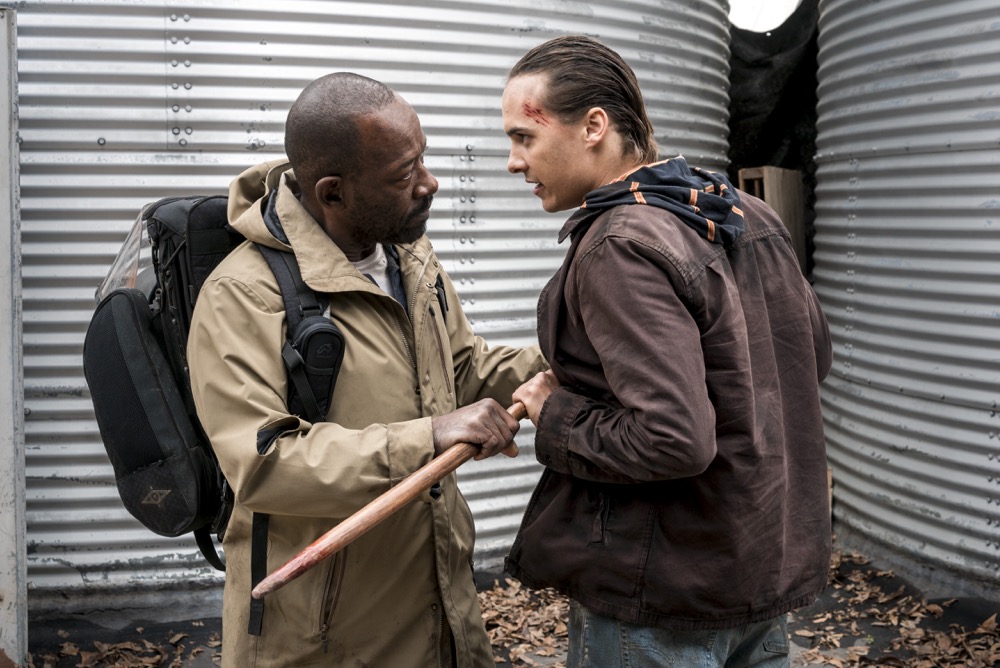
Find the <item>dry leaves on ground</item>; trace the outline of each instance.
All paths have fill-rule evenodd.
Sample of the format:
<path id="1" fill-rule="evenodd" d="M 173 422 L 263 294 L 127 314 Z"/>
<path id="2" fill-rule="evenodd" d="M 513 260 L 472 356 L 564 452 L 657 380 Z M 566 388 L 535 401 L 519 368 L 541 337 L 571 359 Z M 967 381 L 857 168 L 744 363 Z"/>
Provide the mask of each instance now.
<path id="1" fill-rule="evenodd" d="M 900 583 L 891 572 L 870 568 L 868 559 L 854 552 L 835 552 L 831 564 L 827 593 L 833 598 L 832 605 L 825 605 L 822 612 L 794 622 L 792 633 L 798 638 L 806 639 L 812 647 L 801 655 L 796 665 L 817 665 L 847 668 L 878 666 L 906 668 L 992 668 L 1000 665 L 1000 629 L 996 613 L 976 622 L 971 629 L 947 622 L 953 601 L 929 602 Z M 567 650 L 568 599 L 552 590 L 532 591 L 511 578 L 479 593 L 479 601 L 497 662 L 518 666 L 557 666 Z M 59 648 L 34 655 L 30 668 L 51 668 L 70 664 L 82 668 L 105 666 L 116 668 L 182 668 L 195 656 L 209 651 L 216 666 L 220 659 L 218 634 L 213 635 L 208 642 L 192 643 L 187 633 L 170 633 L 157 644 L 138 627 L 135 637 L 126 642 L 105 643 L 92 641 L 93 649 L 77 646 L 64 633 Z"/>
<path id="2" fill-rule="evenodd" d="M 551 589 L 535 591 L 524 588 L 518 581 L 508 578 L 503 585 L 496 583 L 493 588 L 479 593 L 479 600 L 488 634 L 499 663 L 506 660 L 515 665 L 539 665 L 534 657 L 551 657 L 565 654 L 568 644 L 567 636 L 568 600 Z"/>
<path id="3" fill-rule="evenodd" d="M 954 599 L 937 604 L 928 602 L 922 597 L 908 593 L 905 585 L 896 586 L 893 572 L 864 568 L 868 559 L 856 553 L 835 552 L 832 559 L 828 587 L 838 604 L 834 609 L 817 616 L 805 627 L 794 632 L 796 636 L 810 638 L 813 646 L 801 658 L 806 662 L 844 668 L 875 665 L 912 668 L 991 668 L 1000 662 L 1000 635 L 995 614 L 971 630 L 953 623 L 946 629 L 931 627 L 929 623 L 941 618 Z M 871 646 L 873 639 L 863 626 L 884 630 L 891 638 L 880 656 L 872 656 Z"/>
<path id="4" fill-rule="evenodd" d="M 105 643 L 93 640 L 93 650 L 84 649 L 71 642 L 63 642 L 58 651 L 58 655 L 46 654 L 31 657 L 29 668 L 51 668 L 57 665 L 61 659 L 68 657 L 74 658 L 76 668 L 92 668 L 96 667 L 119 668 L 180 668 L 203 652 L 216 650 L 216 654 L 212 657 L 215 664 L 220 663 L 221 657 L 217 650 L 222 645 L 216 633 L 206 646 L 198 645 L 188 651 L 183 640 L 189 637 L 187 633 L 174 633 L 166 643 L 158 644 L 144 639 L 113 643 Z M 137 632 L 143 632 L 140 627 Z"/>

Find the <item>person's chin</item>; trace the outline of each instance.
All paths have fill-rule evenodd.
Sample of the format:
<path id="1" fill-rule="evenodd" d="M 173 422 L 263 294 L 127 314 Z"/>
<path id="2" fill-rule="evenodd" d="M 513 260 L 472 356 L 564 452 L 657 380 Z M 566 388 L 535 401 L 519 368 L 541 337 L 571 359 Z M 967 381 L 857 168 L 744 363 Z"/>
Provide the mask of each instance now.
<path id="1" fill-rule="evenodd" d="M 554 199 L 547 199 L 542 201 L 542 209 L 549 213 L 555 213 L 567 210 L 567 209 L 572 208 Z"/>
<path id="2" fill-rule="evenodd" d="M 534 195 L 539 198 L 540 204 L 544 211 L 551 213 L 562 211 L 565 207 L 560 206 L 559 198 L 551 191 L 543 186 L 537 186 Z"/>
<path id="3" fill-rule="evenodd" d="M 395 244 L 407 244 L 415 242 L 425 234 L 427 229 L 427 222 L 425 217 L 422 222 L 413 227 L 409 227 L 400 231 L 391 242 Z"/>

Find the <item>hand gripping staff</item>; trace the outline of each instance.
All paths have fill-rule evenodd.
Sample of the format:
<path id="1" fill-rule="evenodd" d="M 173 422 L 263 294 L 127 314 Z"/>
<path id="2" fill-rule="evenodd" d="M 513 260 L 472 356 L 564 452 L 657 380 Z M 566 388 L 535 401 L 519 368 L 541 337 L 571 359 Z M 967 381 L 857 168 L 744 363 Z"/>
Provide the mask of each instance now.
<path id="1" fill-rule="evenodd" d="M 253 598 L 258 599 L 280 588 L 320 562 L 343 548 L 386 519 L 479 452 L 478 445 L 462 443 L 450 448 L 320 537 L 281 567 L 262 580 L 251 592 Z M 516 402 L 506 410 L 517 420 L 522 420 L 528 415 L 523 403 Z"/>

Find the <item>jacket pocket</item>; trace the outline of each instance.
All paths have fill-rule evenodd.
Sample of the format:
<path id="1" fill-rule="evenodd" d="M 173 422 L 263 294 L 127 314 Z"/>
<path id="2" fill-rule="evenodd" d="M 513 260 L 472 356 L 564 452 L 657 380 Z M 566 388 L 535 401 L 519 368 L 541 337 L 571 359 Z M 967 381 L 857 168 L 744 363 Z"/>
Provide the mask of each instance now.
<path id="1" fill-rule="evenodd" d="M 325 654 L 329 649 L 329 636 L 332 625 L 332 618 L 336 610 L 340 592 L 346 568 L 346 552 L 350 548 L 346 547 L 333 556 L 332 563 L 327 576 L 321 601 L 321 607 L 319 633 L 319 640 Z"/>
<path id="2" fill-rule="evenodd" d="M 788 655 L 790 648 L 787 627 L 787 615 L 781 615 L 774 621 L 765 638 L 762 644 L 763 650 L 767 653 L 781 655 Z"/>
<path id="3" fill-rule="evenodd" d="M 442 311 L 442 323 L 439 325 L 435 316 L 435 309 L 429 306 L 429 326 L 434 333 L 445 383 L 449 395 L 454 395 L 453 382 L 452 384 L 453 364 L 451 361 L 450 346 L 447 342 L 441 331 L 442 327 L 447 327 L 444 321 L 445 315 Z"/>
<path id="4" fill-rule="evenodd" d="M 594 518 L 590 540 L 590 544 L 606 542 L 607 528 L 611 504 L 610 495 L 600 491 L 598 499 L 598 508 Z"/>

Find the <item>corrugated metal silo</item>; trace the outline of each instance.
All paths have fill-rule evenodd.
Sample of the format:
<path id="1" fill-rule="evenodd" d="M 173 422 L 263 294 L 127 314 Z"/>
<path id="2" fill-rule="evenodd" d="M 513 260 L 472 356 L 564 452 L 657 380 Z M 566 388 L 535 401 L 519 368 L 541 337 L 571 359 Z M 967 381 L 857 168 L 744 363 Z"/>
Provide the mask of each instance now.
<path id="1" fill-rule="evenodd" d="M 636 67 L 663 150 L 712 169 L 725 167 L 728 72 L 726 1 L 540 2 L 377 2 L 225 0 L 37 0 L 19 8 L 19 29 L 27 478 L 30 599 L 34 613 L 90 607 L 99 593 L 105 605 L 147 606 L 146 597 L 195 584 L 217 597 L 220 577 L 206 566 L 189 537 L 162 540 L 137 525 L 121 507 L 94 419 L 80 364 L 83 336 L 94 307 L 93 294 L 141 204 L 163 196 L 224 191 L 230 179 L 245 167 L 282 153 L 283 122 L 289 106 L 305 83 L 334 70 L 351 70 L 387 82 L 416 108 L 428 138 L 427 165 L 441 182 L 428 232 L 457 285 L 475 329 L 493 343 L 533 343 L 537 293 L 559 264 L 565 249 L 554 242 L 564 217 L 545 215 L 521 178 L 506 173 L 507 140 L 502 131 L 499 104 L 506 71 L 528 48 L 558 34 L 580 32 L 600 37 Z M 522 457 L 466 465 L 459 478 L 477 519 L 479 565 L 495 565 L 511 540 L 538 473 L 527 428 L 521 434 Z M 175 598 L 167 615 L 184 616 Z"/>
<path id="2" fill-rule="evenodd" d="M 996 410 L 1000 392 L 1000 141 L 1000 6 L 993 0 L 882 0 L 820 0 L 816 287 L 829 318 L 835 342 L 835 366 L 823 392 L 829 454 L 834 473 L 834 510 L 840 536 L 934 592 L 1000 596 L 1000 419 Z"/>

